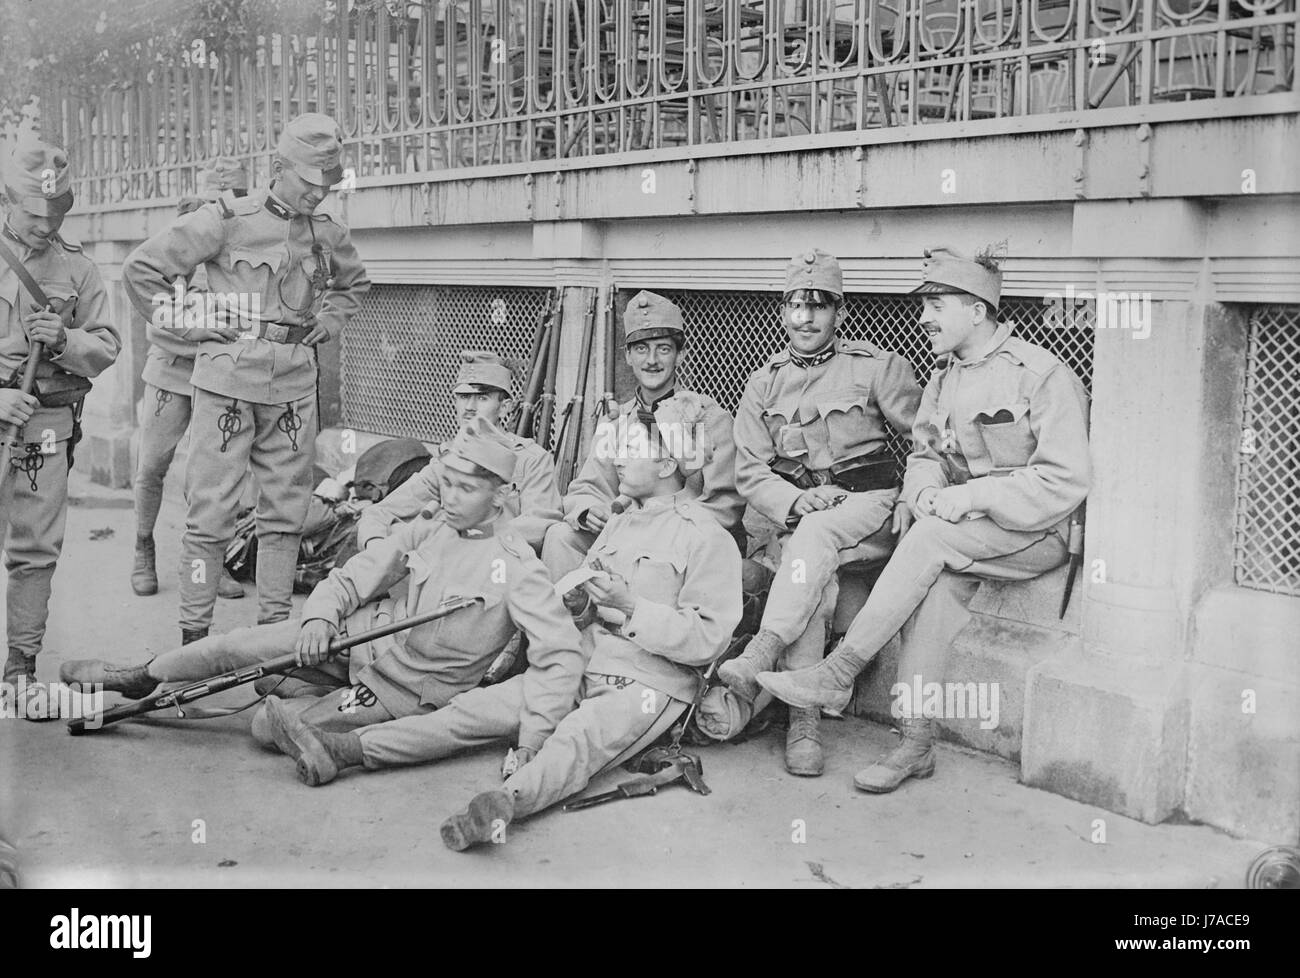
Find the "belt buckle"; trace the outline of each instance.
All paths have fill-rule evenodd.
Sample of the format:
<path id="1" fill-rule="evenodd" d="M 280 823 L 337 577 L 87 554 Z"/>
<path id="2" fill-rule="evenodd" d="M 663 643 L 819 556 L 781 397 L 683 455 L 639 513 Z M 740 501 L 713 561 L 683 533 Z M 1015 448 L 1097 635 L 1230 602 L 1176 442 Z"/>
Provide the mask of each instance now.
<path id="1" fill-rule="evenodd" d="M 278 323 L 269 323 L 264 326 L 263 337 L 274 342 L 283 343 L 287 342 L 289 335 L 289 326 Z"/>
<path id="2" fill-rule="evenodd" d="M 833 481 L 831 476 L 829 470 L 809 470 L 809 473 L 816 487 L 828 485 Z"/>

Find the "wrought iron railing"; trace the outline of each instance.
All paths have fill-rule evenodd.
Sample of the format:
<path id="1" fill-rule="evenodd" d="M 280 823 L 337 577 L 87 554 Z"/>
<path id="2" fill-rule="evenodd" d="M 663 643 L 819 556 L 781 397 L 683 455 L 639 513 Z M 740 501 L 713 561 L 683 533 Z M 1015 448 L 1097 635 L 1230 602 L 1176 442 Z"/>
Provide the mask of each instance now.
<path id="1" fill-rule="evenodd" d="M 793 148 L 801 136 L 842 133 L 861 142 L 890 138 L 898 128 L 948 124 L 968 136 L 1022 118 L 1024 129 L 1053 129 L 1063 113 L 1112 113 L 1126 106 L 1206 99 L 1205 117 L 1250 111 L 1240 97 L 1294 89 L 1297 0 L 441 0 L 432 2 L 359 7 L 312 35 L 273 36 L 244 51 L 214 50 L 184 66 L 161 67 L 94 95 L 76 95 L 74 79 L 44 96 L 41 115 L 48 136 L 70 148 L 83 203 L 97 204 L 185 193 L 201 160 L 220 152 L 243 156 L 263 171 L 285 120 L 303 111 L 323 111 L 337 117 L 346 135 L 349 167 L 358 178 L 591 157 L 710 144 L 782 139 Z"/>

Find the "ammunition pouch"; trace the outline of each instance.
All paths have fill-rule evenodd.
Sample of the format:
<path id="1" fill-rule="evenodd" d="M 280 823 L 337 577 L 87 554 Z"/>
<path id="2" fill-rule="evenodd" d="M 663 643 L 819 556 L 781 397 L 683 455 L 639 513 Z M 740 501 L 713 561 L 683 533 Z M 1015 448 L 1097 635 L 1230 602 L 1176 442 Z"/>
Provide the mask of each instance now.
<path id="1" fill-rule="evenodd" d="M 830 484 L 849 492 L 861 492 L 897 488 L 899 484 L 896 461 L 892 457 L 875 454 L 858 456 L 835 463 L 828 470 L 813 470 L 794 460 L 776 456 L 769 464 L 769 468 L 777 475 L 797 488 L 804 490 L 823 485 Z"/>
<path id="2" fill-rule="evenodd" d="M 896 488 L 899 484 L 896 461 L 891 457 L 882 457 L 878 454 L 859 456 L 833 464 L 829 469 L 830 481 L 838 487 L 851 492 L 863 492 Z"/>
<path id="3" fill-rule="evenodd" d="M 793 486 L 802 490 L 809 489 L 821 484 L 815 480 L 814 472 L 799 462 L 792 459 L 776 456 L 768 463 L 771 471 Z"/>
<path id="4" fill-rule="evenodd" d="M 51 376 L 38 378 L 32 392 L 37 398 L 40 405 L 46 408 L 72 406 L 77 405 L 92 388 L 91 382 L 86 378 L 63 372 L 59 372 Z"/>

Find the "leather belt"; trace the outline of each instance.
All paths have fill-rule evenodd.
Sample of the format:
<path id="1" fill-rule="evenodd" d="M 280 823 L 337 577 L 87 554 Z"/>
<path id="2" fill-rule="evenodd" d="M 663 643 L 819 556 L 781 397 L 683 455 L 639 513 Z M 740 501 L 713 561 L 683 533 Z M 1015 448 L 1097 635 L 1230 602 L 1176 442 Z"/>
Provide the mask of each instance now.
<path id="1" fill-rule="evenodd" d="M 273 342 L 292 345 L 301 344 L 304 339 L 315 327 L 299 324 L 290 324 L 271 322 L 259 322 L 251 334 L 256 338 L 265 339 Z"/>

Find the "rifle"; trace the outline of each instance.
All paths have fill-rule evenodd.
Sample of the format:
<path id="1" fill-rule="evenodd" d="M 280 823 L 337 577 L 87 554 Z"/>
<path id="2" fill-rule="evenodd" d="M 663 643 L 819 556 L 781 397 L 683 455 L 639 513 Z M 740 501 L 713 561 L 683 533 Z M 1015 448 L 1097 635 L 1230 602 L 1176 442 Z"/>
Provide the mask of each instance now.
<path id="1" fill-rule="evenodd" d="M 606 333 L 604 372 L 604 388 L 595 411 L 596 419 L 612 417 L 617 413 L 618 405 L 615 394 L 616 368 L 616 336 L 614 303 L 618 287 L 611 282 L 607 294 L 604 321 L 604 326 Z"/>
<path id="2" fill-rule="evenodd" d="M 548 349 L 550 333 L 553 322 L 553 312 L 555 300 L 555 290 L 548 290 L 543 303 L 528 362 L 528 373 L 519 410 L 513 429 L 515 434 L 527 437 L 533 418 L 539 393 L 545 370 L 545 362 L 542 358 L 544 351 Z"/>
<path id="3" fill-rule="evenodd" d="M 287 674 L 300 666 L 295 652 L 170 690 L 156 693 L 135 703 L 121 704 L 104 712 L 100 718 L 100 727 L 165 708 L 176 707 L 179 716 L 184 717 L 183 704 L 252 682 L 265 676 Z M 339 637 L 330 643 L 327 654 L 330 659 L 345 650 L 388 635 L 422 625 L 475 604 L 474 598 L 459 598 L 443 604 L 435 611 L 382 625 L 357 634 Z M 97 728 L 88 728 L 84 717 L 68 721 L 69 735 L 78 736 Z"/>
<path id="4" fill-rule="evenodd" d="M 556 377 L 559 359 L 559 350 L 563 329 L 563 293 L 561 292 L 552 322 L 552 329 L 549 339 L 545 376 L 537 410 L 537 419 L 534 440 L 545 450 L 549 445 L 556 395 Z"/>
<path id="5" fill-rule="evenodd" d="M 559 441 L 557 473 L 561 491 L 565 491 L 575 475 L 578 453 L 583 432 L 582 427 L 586 387 L 589 374 L 591 349 L 594 337 L 596 296 L 594 289 L 588 299 L 575 391 L 565 409 Z"/>

